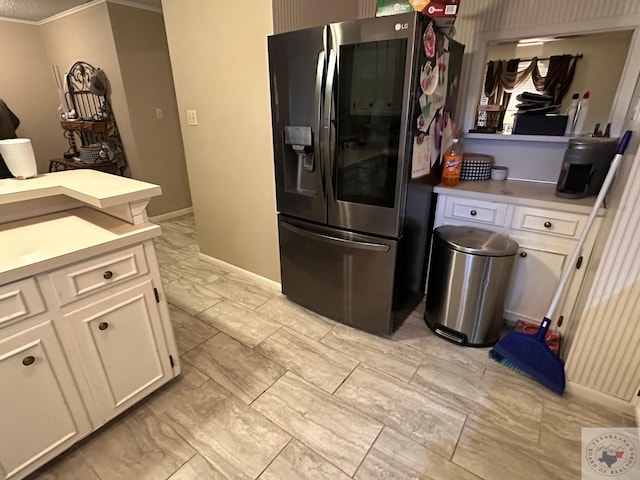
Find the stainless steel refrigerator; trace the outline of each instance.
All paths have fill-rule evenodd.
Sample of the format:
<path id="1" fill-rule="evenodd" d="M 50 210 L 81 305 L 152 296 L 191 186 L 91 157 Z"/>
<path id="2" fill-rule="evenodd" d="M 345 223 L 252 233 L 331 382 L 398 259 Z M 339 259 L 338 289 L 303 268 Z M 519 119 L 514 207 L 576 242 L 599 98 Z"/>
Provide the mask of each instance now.
<path id="1" fill-rule="evenodd" d="M 430 19 L 417 13 L 344 22 L 270 36 L 268 40 L 282 291 L 291 300 L 332 319 L 378 335 L 390 334 L 423 297 L 434 206 L 433 187 L 440 179 L 442 154 L 453 122 L 449 114 L 455 106 L 459 72 L 464 47 L 439 31 Z"/>

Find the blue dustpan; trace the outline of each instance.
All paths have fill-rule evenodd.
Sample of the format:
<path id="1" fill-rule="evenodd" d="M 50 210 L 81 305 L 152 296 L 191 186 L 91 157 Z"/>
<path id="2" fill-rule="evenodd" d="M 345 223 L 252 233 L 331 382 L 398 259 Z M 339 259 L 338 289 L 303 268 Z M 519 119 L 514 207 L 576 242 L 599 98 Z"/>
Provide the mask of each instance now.
<path id="1" fill-rule="evenodd" d="M 564 363 L 557 354 L 550 349 L 545 340 L 546 334 L 552 321 L 545 317 L 537 332 L 533 334 L 529 334 L 521 332 L 511 332 L 498 342 L 490 352 L 491 358 L 519 372 L 536 380 L 554 392 L 562 395 L 565 389 L 565 380 Z"/>

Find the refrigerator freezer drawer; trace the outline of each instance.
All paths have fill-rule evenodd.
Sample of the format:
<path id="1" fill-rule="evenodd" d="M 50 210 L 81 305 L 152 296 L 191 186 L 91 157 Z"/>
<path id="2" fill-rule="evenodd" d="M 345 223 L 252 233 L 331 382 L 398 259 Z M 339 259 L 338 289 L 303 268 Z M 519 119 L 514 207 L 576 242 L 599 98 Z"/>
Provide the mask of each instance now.
<path id="1" fill-rule="evenodd" d="M 365 331 L 379 335 L 391 334 L 394 327 L 392 307 L 397 245 L 396 241 L 336 230 L 280 216 L 279 225 L 282 291 L 293 301 L 329 318 Z"/>

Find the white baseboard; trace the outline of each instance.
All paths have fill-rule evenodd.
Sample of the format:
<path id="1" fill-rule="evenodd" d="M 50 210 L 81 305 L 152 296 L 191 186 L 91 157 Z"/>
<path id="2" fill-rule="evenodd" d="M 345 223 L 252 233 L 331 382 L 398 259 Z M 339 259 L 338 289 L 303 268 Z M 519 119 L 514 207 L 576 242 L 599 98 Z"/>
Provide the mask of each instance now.
<path id="1" fill-rule="evenodd" d="M 232 271 L 239 274 L 246 276 L 271 288 L 278 289 L 276 290 L 281 291 L 281 284 L 272 280 L 236 266 L 223 261 L 213 257 L 207 255 L 200 252 L 198 257 L 202 260 Z"/>
<path id="2" fill-rule="evenodd" d="M 636 407 L 631 403 L 604 393 L 579 384 L 574 382 L 569 381 L 566 385 L 566 391 L 571 394 L 576 396 L 599 404 L 611 409 L 633 416 L 635 415 L 637 420 L 640 420 L 640 406 Z"/>
<path id="3" fill-rule="evenodd" d="M 193 207 L 182 209 L 155 216 L 149 218 L 150 221 L 155 223 L 156 222 L 165 221 L 169 220 L 189 214 L 193 214 Z"/>

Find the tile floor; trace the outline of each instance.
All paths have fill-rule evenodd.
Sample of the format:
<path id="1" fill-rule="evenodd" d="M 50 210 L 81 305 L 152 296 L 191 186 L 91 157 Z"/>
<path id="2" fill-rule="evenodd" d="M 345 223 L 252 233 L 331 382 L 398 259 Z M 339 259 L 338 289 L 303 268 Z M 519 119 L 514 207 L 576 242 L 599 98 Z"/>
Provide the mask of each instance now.
<path id="1" fill-rule="evenodd" d="M 155 242 L 182 361 L 183 375 L 32 476 L 41 479 L 99 480 L 122 479 L 150 480 L 225 479 L 294 480 L 390 479 L 477 480 L 580 479 L 580 427 L 633 426 L 635 419 L 566 395 L 561 398 L 488 359 L 486 349 L 460 348 L 436 337 L 425 326 L 418 307 L 391 339 L 375 337 L 325 319 L 288 301 L 278 291 L 199 259 L 193 215 L 163 222 L 163 235 Z"/>

